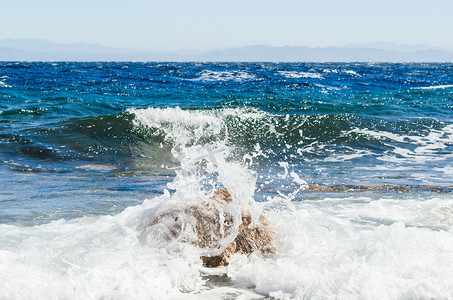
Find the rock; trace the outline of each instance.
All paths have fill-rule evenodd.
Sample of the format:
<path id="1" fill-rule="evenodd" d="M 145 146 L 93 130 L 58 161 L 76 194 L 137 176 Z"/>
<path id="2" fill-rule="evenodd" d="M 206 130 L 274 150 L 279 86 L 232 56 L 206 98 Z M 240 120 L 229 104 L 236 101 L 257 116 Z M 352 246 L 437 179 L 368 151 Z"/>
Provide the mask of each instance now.
<path id="1" fill-rule="evenodd" d="M 261 215 L 257 221 L 253 225 L 251 215 L 247 212 L 242 212 L 241 217 L 241 223 L 238 228 L 234 226 L 234 217 L 229 211 L 227 206 L 232 202 L 232 198 L 227 189 L 220 189 L 215 192 L 213 196 L 201 204 L 197 205 L 191 205 L 184 209 L 168 211 L 160 214 L 151 221 L 148 226 L 158 224 L 164 224 L 169 230 L 170 235 L 177 237 L 184 226 L 192 226 L 197 238 L 190 242 L 203 249 L 217 249 L 222 250 L 224 247 L 221 243 L 222 238 L 235 233 L 235 228 L 237 228 L 237 234 L 232 242 L 227 245 L 220 255 L 208 256 L 201 256 L 204 266 L 211 267 L 226 266 L 231 255 L 238 253 L 243 254 L 247 256 L 258 250 L 264 255 L 274 253 L 275 251 L 275 234 L 265 217 Z"/>
<path id="2" fill-rule="evenodd" d="M 239 227 L 238 233 L 236 237 L 226 248 L 221 255 L 208 257 L 209 256 L 202 256 L 203 265 L 207 267 L 215 267 L 228 265 L 228 260 L 230 256 L 236 253 L 244 254 L 248 256 L 258 249 L 263 254 L 270 254 L 275 252 L 274 239 L 274 233 L 266 219 L 261 215 L 259 219 L 258 224 L 252 227 L 251 224 L 251 216 L 247 213 L 242 213 L 242 223 Z"/>

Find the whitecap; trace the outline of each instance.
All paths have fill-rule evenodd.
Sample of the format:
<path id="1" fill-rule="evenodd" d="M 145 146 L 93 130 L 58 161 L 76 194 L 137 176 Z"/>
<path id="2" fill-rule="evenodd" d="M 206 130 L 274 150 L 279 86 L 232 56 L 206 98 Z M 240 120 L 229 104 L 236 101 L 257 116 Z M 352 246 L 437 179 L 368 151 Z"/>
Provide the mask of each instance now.
<path id="1" fill-rule="evenodd" d="M 317 73 L 306 72 L 292 71 L 278 71 L 279 74 L 287 78 L 291 78 L 295 79 L 300 78 L 313 78 L 322 79 L 323 77 L 321 74 Z"/>
<path id="2" fill-rule="evenodd" d="M 355 76 L 360 77 L 362 76 L 360 75 L 356 72 L 352 70 L 345 70 L 344 73 Z"/>
<path id="3" fill-rule="evenodd" d="M 392 147 L 392 151 L 385 151 L 381 157 L 377 159 L 390 162 L 401 162 L 405 161 L 410 163 L 423 164 L 436 161 L 445 161 L 452 158 L 453 154 L 448 154 L 438 155 L 439 152 L 448 147 L 453 141 L 453 125 L 447 125 L 441 129 L 432 129 L 427 135 L 405 135 L 384 131 L 376 131 L 368 129 L 363 129 L 355 128 L 347 133 L 357 133 L 371 136 L 385 141 L 387 139 L 393 141 L 386 146 Z M 399 144 L 395 146 L 394 141 Z"/>
<path id="4" fill-rule="evenodd" d="M 256 76 L 243 71 L 220 71 L 204 70 L 197 79 L 192 79 L 193 81 L 208 82 L 219 82 L 232 81 L 239 82 L 252 80 L 256 79 Z"/>
<path id="5" fill-rule="evenodd" d="M 436 86 L 420 87 L 411 88 L 414 89 L 429 90 L 444 89 L 453 88 L 453 85 L 434 85 Z"/>
<path id="6" fill-rule="evenodd" d="M 3 87 L 8 88 L 13 87 L 9 85 L 2 81 L 0 81 L 0 87 Z"/>

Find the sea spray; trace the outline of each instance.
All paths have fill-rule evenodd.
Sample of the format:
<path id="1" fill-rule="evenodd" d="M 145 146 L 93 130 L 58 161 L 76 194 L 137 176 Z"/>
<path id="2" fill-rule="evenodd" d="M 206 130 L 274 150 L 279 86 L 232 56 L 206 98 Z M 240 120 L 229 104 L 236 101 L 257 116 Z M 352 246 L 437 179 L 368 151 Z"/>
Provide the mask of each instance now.
<path id="1" fill-rule="evenodd" d="M 155 109 L 151 108 L 143 110 L 129 110 L 136 115 L 135 122 L 140 126 L 162 130 L 174 145 L 172 152 L 175 158 L 180 162 L 180 166 L 175 170 L 176 176 L 174 180 L 168 184 L 168 188 L 173 191 L 169 202 L 162 205 L 161 211 L 156 214 L 168 214 L 173 210 L 178 216 L 178 220 L 183 220 L 176 228 L 166 229 L 172 232 L 176 230 L 188 230 L 191 238 L 182 238 L 187 241 L 193 241 L 195 225 L 193 217 L 183 212 L 185 207 L 196 204 L 205 203 L 218 189 L 225 188 L 231 196 L 232 202 L 225 207 L 225 212 L 219 212 L 220 235 L 215 243 L 208 248 L 203 249 L 203 256 L 210 256 L 219 255 L 236 237 L 242 221 L 242 216 L 245 212 L 250 214 L 252 227 L 257 222 L 262 208 L 253 199 L 256 181 L 256 174 L 239 163 L 231 160 L 231 148 L 226 144 L 228 136 L 223 120 L 215 116 L 197 112 L 186 112 L 179 109 Z M 224 215 L 232 216 L 232 223 L 228 228 L 224 228 Z M 213 135 L 217 141 L 203 143 L 208 135 Z M 160 226 L 163 224 L 156 224 L 152 226 Z M 208 203 L 203 205 L 213 205 Z M 222 131 L 225 135 L 221 136 Z"/>
<path id="2" fill-rule="evenodd" d="M 172 153 L 181 164 L 175 169 L 176 175 L 161 196 L 144 201 L 142 205 L 129 207 L 116 216 L 88 217 L 66 221 L 54 221 L 48 224 L 25 228 L 0 224 L 2 247 L 2 297 L 7 298 L 16 298 L 15 290 L 20 290 L 24 298 L 38 299 L 43 297 L 68 298 L 82 297 L 87 299 L 136 297 L 161 299 L 169 296 L 174 297 L 179 293 L 203 290 L 203 281 L 200 274 L 201 255 L 218 255 L 235 238 L 244 211 L 250 212 L 253 218 L 257 218 L 262 210 L 253 200 L 256 174 L 239 163 L 227 159 L 232 152 L 223 139 L 218 138 L 220 132 L 224 130 L 222 121 L 216 117 L 183 111 L 179 109 L 132 111 L 136 116 L 137 126 L 153 127 L 164 131 L 173 147 Z M 217 244 L 208 249 L 199 249 L 192 244 L 195 237 L 193 220 L 188 216 L 181 216 L 182 223 L 161 223 L 150 225 L 148 220 L 166 211 L 182 212 L 181 208 L 196 203 L 202 203 L 221 187 L 227 188 L 232 197 L 232 203 L 225 208 L 233 217 L 233 226 L 221 231 Z M 204 144 L 200 141 L 211 133 L 218 139 Z M 175 229 L 179 231 L 175 234 L 168 234 Z"/>

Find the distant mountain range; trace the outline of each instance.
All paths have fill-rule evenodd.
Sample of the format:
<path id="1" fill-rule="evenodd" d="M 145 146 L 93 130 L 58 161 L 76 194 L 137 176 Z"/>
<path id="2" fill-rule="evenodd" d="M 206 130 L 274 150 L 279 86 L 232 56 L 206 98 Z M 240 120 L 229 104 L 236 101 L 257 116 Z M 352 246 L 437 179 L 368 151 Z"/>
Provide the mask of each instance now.
<path id="1" fill-rule="evenodd" d="M 0 41 L 0 61 L 228 61 L 261 62 L 267 61 L 282 62 L 453 62 L 453 50 L 449 49 L 435 48 L 423 44 L 415 45 L 402 45 L 394 43 L 351 44 L 344 47 L 332 47 L 318 48 L 295 46 L 287 46 L 275 47 L 264 45 L 260 45 L 205 51 L 175 51 L 171 52 L 153 51 L 109 47 L 97 44 L 80 43 L 72 44 L 60 44 L 38 39 L 5 39 Z"/>

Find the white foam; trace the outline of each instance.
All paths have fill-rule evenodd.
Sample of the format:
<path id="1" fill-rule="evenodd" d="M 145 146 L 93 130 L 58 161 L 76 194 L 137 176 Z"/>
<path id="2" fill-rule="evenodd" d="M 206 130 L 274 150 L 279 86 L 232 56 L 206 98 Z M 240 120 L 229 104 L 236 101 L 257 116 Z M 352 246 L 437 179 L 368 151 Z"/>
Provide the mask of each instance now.
<path id="1" fill-rule="evenodd" d="M 176 108 L 168 108 L 162 109 L 158 108 L 138 109 L 129 109 L 128 112 L 134 114 L 135 116 L 134 122 L 138 125 L 144 126 L 161 130 L 165 133 L 166 137 L 174 140 L 178 143 L 188 143 L 189 141 L 198 140 L 205 135 L 210 134 L 214 136 L 219 135 L 224 127 L 223 121 L 216 116 L 198 111 L 192 111 L 182 110 L 178 107 Z"/>
<path id="2" fill-rule="evenodd" d="M 336 69 L 324 69 L 323 72 L 326 73 L 336 73 L 334 74 L 338 73 L 338 70 Z"/>
<path id="3" fill-rule="evenodd" d="M 328 91 L 338 91 L 342 89 L 342 88 L 339 87 L 327 86 L 320 84 L 315 84 L 313 85 L 322 89 L 322 93 L 328 94 Z"/>
<path id="4" fill-rule="evenodd" d="M 79 299 L 152 299 L 183 298 L 184 293 L 197 294 L 207 289 L 201 276 L 202 266 L 201 255 L 217 255 L 234 239 L 241 221 L 242 211 L 250 211 L 254 223 L 261 211 L 261 206 L 253 200 L 256 180 L 256 174 L 241 164 L 227 159 L 231 151 L 222 140 L 204 144 L 185 145 L 193 130 L 199 137 L 218 132 L 223 124 L 219 118 L 194 111 L 184 111 L 177 109 L 165 109 L 129 110 L 136 115 L 137 125 L 161 129 L 175 144 L 172 153 L 180 163 L 174 179 L 168 186 L 171 192 L 167 190 L 161 196 L 134 207 L 130 207 L 116 216 L 87 217 L 66 222 L 58 221 L 44 225 L 25 228 L 0 224 L 0 298 L 15 298 L 38 299 L 48 298 Z M 182 223 L 169 222 L 149 223 L 156 214 L 176 212 L 179 217 L 188 205 L 205 202 L 210 193 L 220 187 L 226 187 L 232 196 L 232 202 L 225 208 L 232 217 L 233 224 L 227 230 L 221 226 L 219 241 L 211 248 L 201 249 L 195 246 L 193 242 L 196 236 L 193 216 L 181 217 Z M 83 165 L 84 169 L 97 170 L 99 166 Z"/>
<path id="5" fill-rule="evenodd" d="M 359 77 L 361 77 L 361 75 L 356 72 L 352 70 L 346 70 L 330 69 L 324 69 L 323 72 L 326 73 L 333 73 L 338 74 L 340 72 L 354 76 Z"/>
<path id="6" fill-rule="evenodd" d="M 449 144 L 453 143 L 453 125 L 447 125 L 443 128 L 438 130 L 433 128 L 427 135 L 402 135 L 384 131 L 375 131 L 368 129 L 354 129 L 348 132 L 369 135 L 383 140 L 388 139 L 392 140 L 392 142 L 386 145 L 394 149 L 386 153 L 377 159 L 389 162 L 400 162 L 404 161 L 410 163 L 424 164 L 437 161 L 445 161 L 452 158 L 453 154 L 446 154 L 438 155 L 438 152 L 446 148 Z M 393 142 L 398 142 L 402 146 L 396 146 Z M 407 148 L 403 146 L 407 144 Z M 413 149 L 414 144 L 416 147 Z"/>
<path id="7" fill-rule="evenodd" d="M 449 176 L 453 176 L 453 166 L 447 166 L 443 167 L 436 167 L 432 169 L 439 172 L 443 172 L 445 175 Z"/>
<path id="8" fill-rule="evenodd" d="M 363 157 L 367 155 L 371 155 L 372 153 L 371 151 L 363 150 L 356 150 L 351 153 L 347 154 L 335 154 L 337 155 L 327 157 L 324 161 L 329 162 L 337 162 L 353 160 L 354 159 Z"/>
<path id="9" fill-rule="evenodd" d="M 355 76 L 360 77 L 362 76 L 360 75 L 356 72 L 352 70 L 345 70 L 344 73 Z"/>
<path id="10" fill-rule="evenodd" d="M 203 70 L 199 77 L 193 80 L 196 81 L 206 82 L 229 81 L 234 81 L 239 82 L 256 79 L 256 75 L 250 74 L 244 71 L 219 71 L 207 70 Z"/>
<path id="11" fill-rule="evenodd" d="M 142 205 L 131 207 L 114 216 L 86 217 L 69 221 L 62 220 L 39 226 L 27 227 L 0 225 L 0 298 L 5 299 L 187 299 L 241 297 L 247 299 L 270 296 L 280 299 L 426 299 L 453 298 L 453 199 L 451 194 L 413 198 L 404 197 L 399 194 L 380 198 L 362 197 L 328 198 L 290 203 L 295 195 L 274 197 L 264 207 L 268 219 L 282 244 L 274 256 L 265 258 L 256 252 L 250 256 L 234 255 L 228 267 L 211 273 L 202 267 L 200 256 L 210 250 L 196 248 L 191 242 L 194 236 L 192 219 L 186 218 L 176 236 L 168 235 L 169 226 L 164 222 L 150 225 L 149 221 L 159 212 L 177 210 L 205 199 L 213 189 L 226 186 L 234 198 L 228 211 L 234 215 L 235 226 L 239 224 L 242 210 L 249 210 L 255 219 L 263 207 L 253 200 L 257 175 L 245 165 L 231 159 L 232 149 L 221 139 L 205 143 L 198 141 L 211 134 L 217 135 L 224 130 L 223 115 L 241 115 L 242 110 L 224 110 L 212 113 L 200 111 L 183 111 L 178 108 L 132 110 L 137 125 L 161 130 L 176 145 L 171 152 L 180 163 L 175 177 L 162 196 L 145 201 Z M 281 162 L 282 178 L 287 180 L 291 178 L 300 190 L 306 185 L 302 175 L 291 169 L 289 163 Z M 202 276 L 209 272 L 212 276 L 226 272 L 232 282 L 226 287 L 216 286 L 209 288 Z M 410 140 L 445 143 L 451 138 L 448 134 L 439 135 L 435 132 L 429 138 Z M 221 250 L 236 233 L 223 231 L 217 250 L 213 248 L 211 253 Z M 250 118 L 263 116 L 260 112 L 248 111 Z M 389 135 L 403 143 L 407 140 L 398 135 Z M 372 133 L 390 138 L 385 132 Z M 451 132 L 453 128 L 447 126 L 442 132 Z M 261 148 L 255 147 L 258 156 Z M 416 155 L 427 155 L 422 151 Z"/>
<path id="12" fill-rule="evenodd" d="M 67 222 L 59 221 L 44 225 L 27 228 L 3 225 L 0 226 L 0 298 L 5 299 L 82 299 L 125 299 L 130 298 L 143 299 L 150 298 L 161 299 L 179 294 L 183 291 L 196 290 L 202 283 L 198 275 L 199 263 L 189 248 L 180 247 L 179 251 L 186 254 L 184 258 L 171 254 L 172 249 L 165 249 L 154 240 L 144 240 L 136 228 L 143 216 L 141 212 L 150 208 L 149 203 L 139 207 L 133 207 L 114 217 L 83 218 Z"/>
<path id="13" fill-rule="evenodd" d="M 213 275 L 226 272 L 233 282 L 228 286 L 207 288 L 204 284 L 199 250 L 189 244 L 176 241 L 170 242 L 140 230 L 145 219 L 173 197 L 167 193 L 156 199 L 145 201 L 143 205 L 129 208 L 115 216 L 87 217 L 71 221 L 56 221 L 46 225 L 27 227 L 0 225 L 0 297 L 4 299 L 24 298 L 29 299 L 56 298 L 75 299 L 126 298 L 155 299 L 199 299 L 220 298 L 234 295 L 248 299 L 257 298 L 261 295 L 269 295 L 283 299 L 336 299 L 340 298 L 397 299 L 453 298 L 453 209 L 451 196 L 411 199 L 403 199 L 390 197 L 375 199 L 364 197 L 335 198 L 297 203 L 292 210 L 286 212 L 268 207 L 268 217 L 280 237 L 282 245 L 274 257 L 264 258 L 256 253 L 251 256 L 234 255 L 228 268 L 210 271 Z"/>
<path id="14" fill-rule="evenodd" d="M 75 168 L 80 169 L 81 169 L 93 171 L 111 171 L 115 169 L 115 167 L 110 165 L 91 164 L 86 164 L 84 165 L 78 166 Z"/>
<path id="15" fill-rule="evenodd" d="M 0 87 L 3 87 L 8 88 L 13 87 L 9 85 L 2 81 L 0 81 Z"/>
<path id="16" fill-rule="evenodd" d="M 411 88 L 414 89 L 431 90 L 442 89 L 453 88 L 453 85 L 434 85 L 436 86 L 421 87 Z"/>
<path id="17" fill-rule="evenodd" d="M 156 129 L 165 134 L 167 140 L 172 140 L 176 143 L 186 144 L 195 142 L 203 138 L 209 137 L 215 140 L 225 140 L 228 133 L 225 124 L 225 118 L 230 117 L 236 117 L 242 120 L 264 120 L 270 116 L 268 113 L 255 109 L 236 108 L 232 109 L 206 110 L 183 110 L 178 107 L 174 108 L 166 108 L 128 109 L 127 111 L 135 116 L 134 121 L 135 125 Z M 278 135 L 274 125 L 270 123 L 268 125 L 268 133 Z"/>
<path id="18" fill-rule="evenodd" d="M 321 79 L 323 78 L 321 74 L 317 73 L 308 72 L 292 71 L 278 71 L 279 74 L 287 78 L 316 78 Z"/>
<path id="19" fill-rule="evenodd" d="M 259 293 L 299 299 L 407 299 L 452 298 L 453 293 L 453 208 L 449 197 L 424 200 L 419 199 L 406 200 L 398 199 L 380 199 L 374 200 L 369 198 L 329 199 L 322 201 L 305 201 L 297 204 L 294 214 L 285 216 L 280 213 L 273 221 L 278 224 L 279 231 L 284 240 L 284 244 L 279 254 L 273 259 L 266 260 L 258 256 L 236 256 L 229 268 L 228 274 L 234 281 L 252 284 Z"/>

